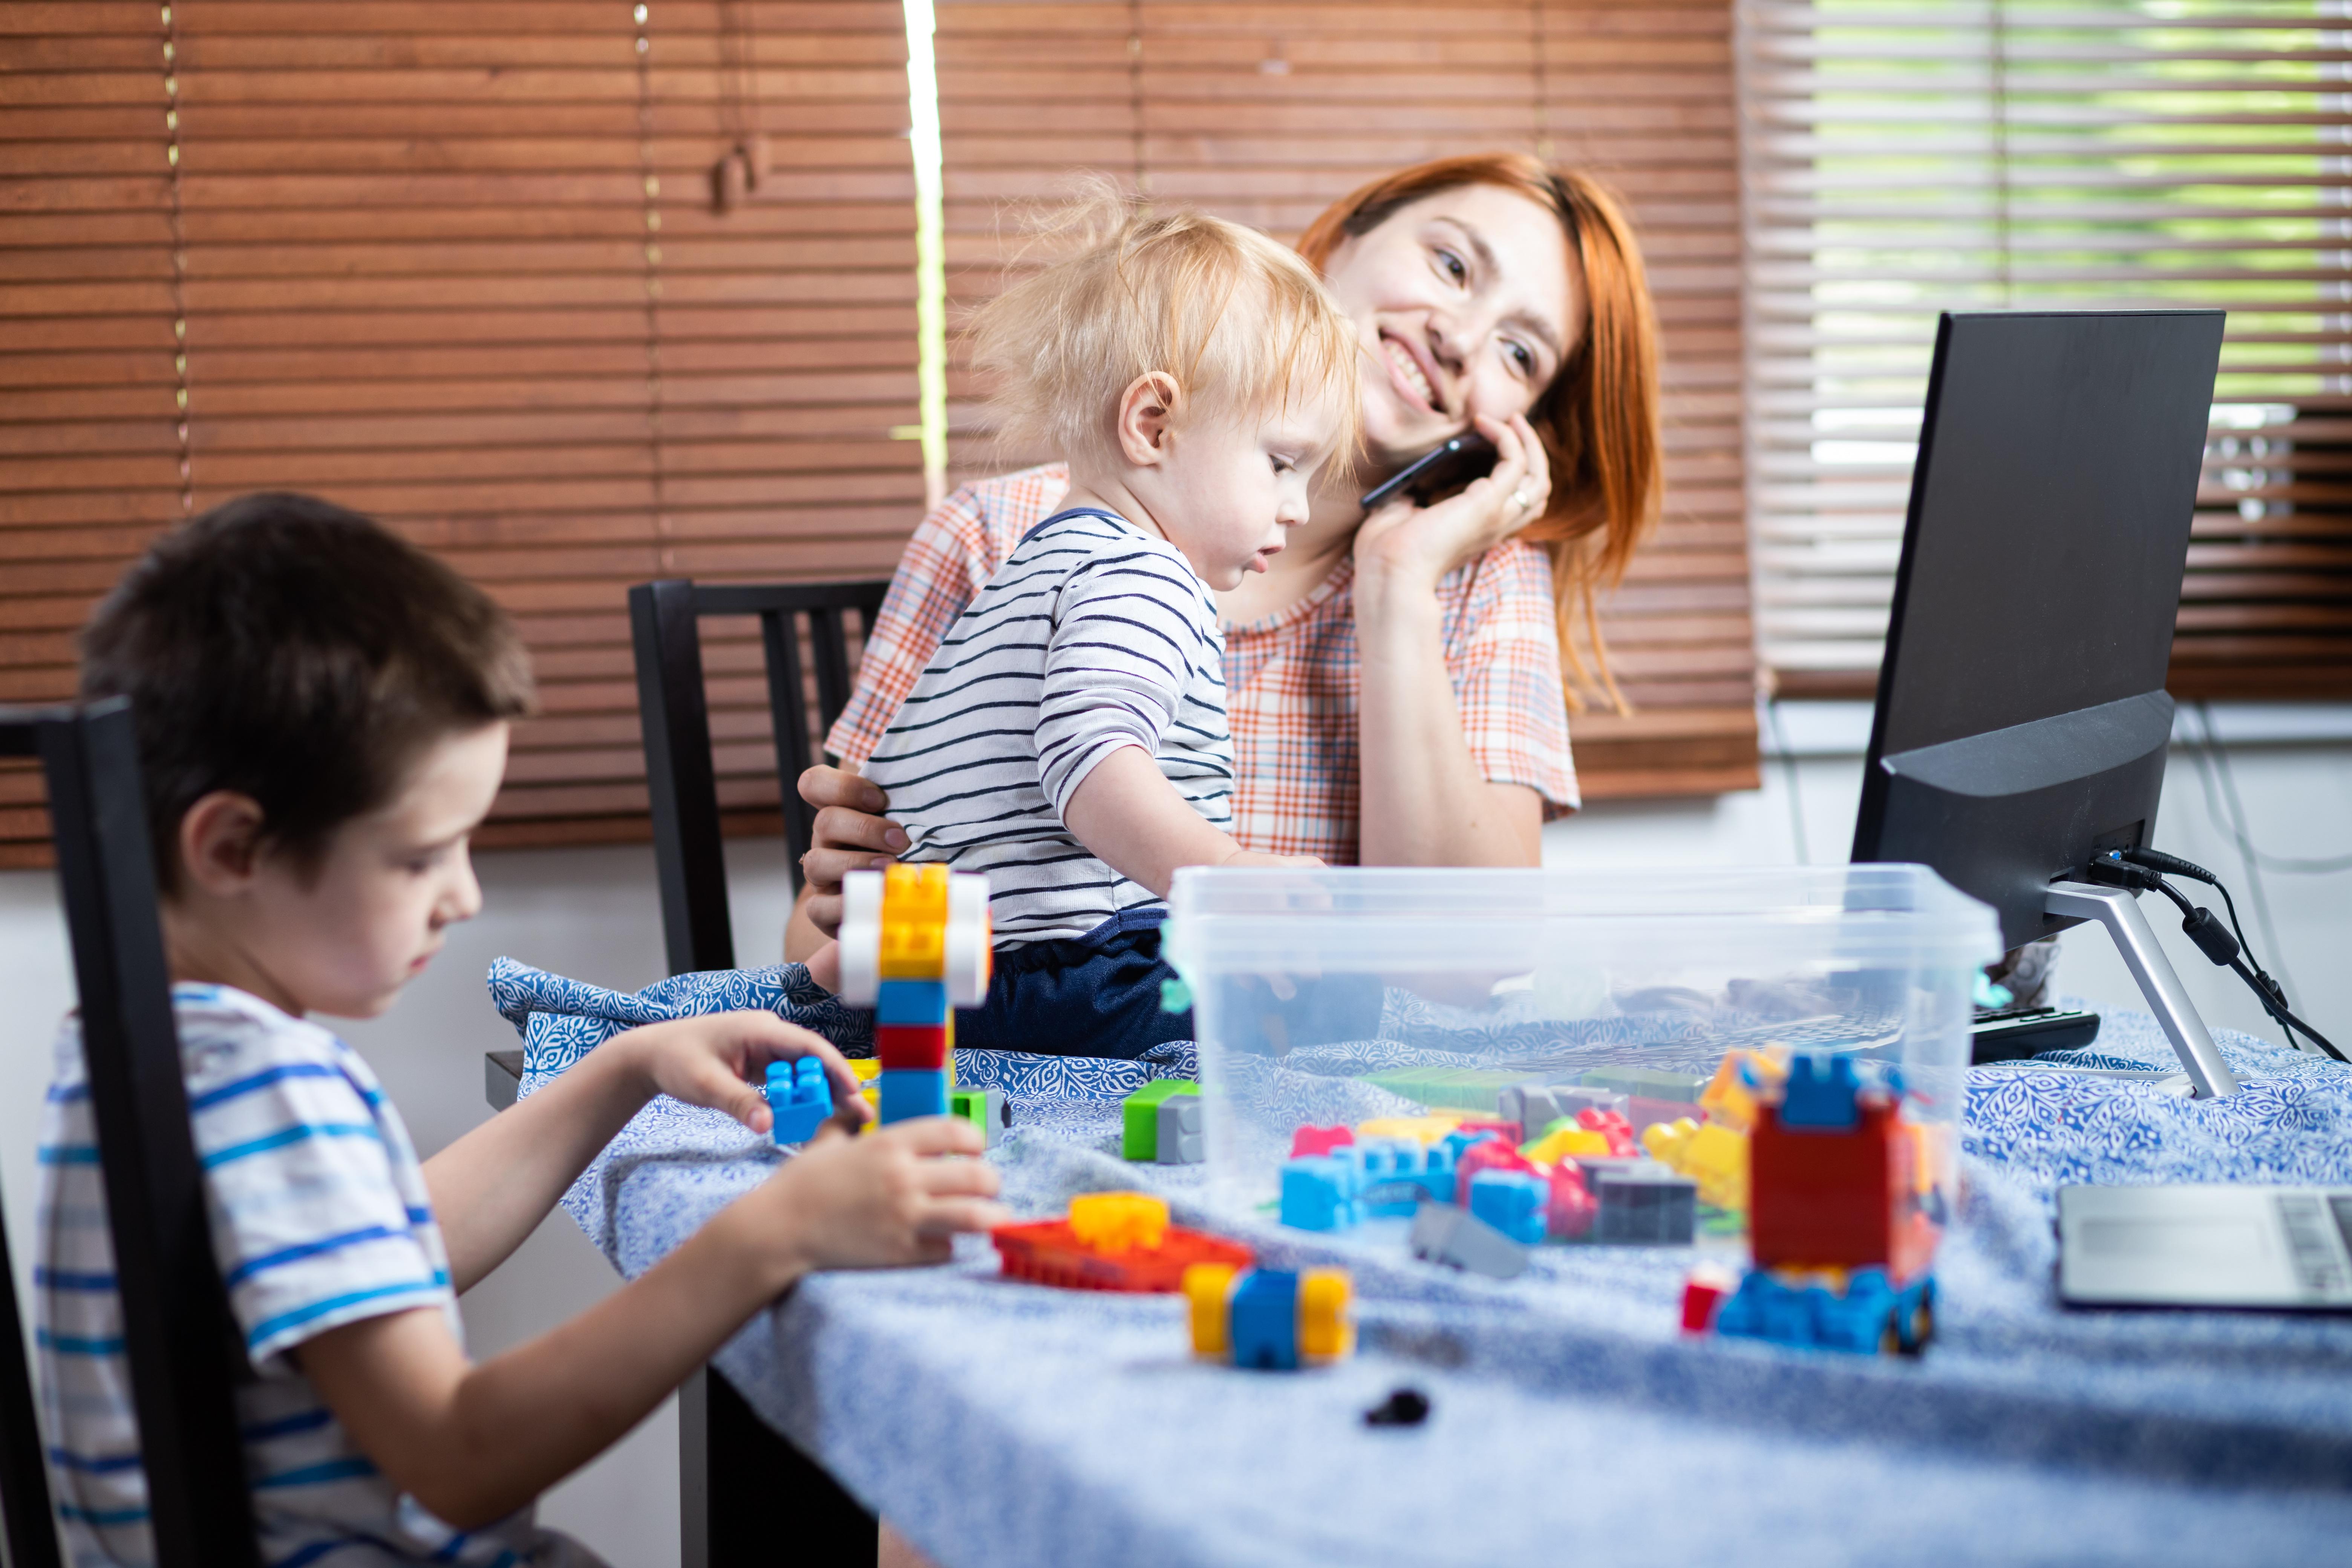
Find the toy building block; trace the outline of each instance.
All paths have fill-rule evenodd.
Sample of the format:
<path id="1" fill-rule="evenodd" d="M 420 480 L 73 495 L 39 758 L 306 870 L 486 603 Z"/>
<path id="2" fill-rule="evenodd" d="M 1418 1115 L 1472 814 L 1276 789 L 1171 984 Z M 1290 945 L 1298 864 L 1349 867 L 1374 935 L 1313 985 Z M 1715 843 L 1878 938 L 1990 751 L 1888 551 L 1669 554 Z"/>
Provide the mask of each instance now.
<path id="1" fill-rule="evenodd" d="M 1500 1119 L 1517 1125 L 1516 1143 L 1534 1142 L 1547 1128 L 1562 1120 L 1571 1120 L 1586 1109 L 1624 1112 L 1628 1097 L 1612 1090 L 1579 1085 L 1546 1084 L 1538 1080 L 1512 1086 L 1502 1092 L 1498 1112 Z"/>
<path id="2" fill-rule="evenodd" d="M 1690 1245 L 1696 1235 L 1696 1185 L 1688 1178 L 1654 1170 L 1603 1173 L 1595 1182 L 1598 1213 L 1591 1236 L 1597 1242 L 1641 1245 Z"/>
<path id="3" fill-rule="evenodd" d="M 1138 1249 L 1154 1251 L 1161 1246 L 1170 1223 L 1169 1209 L 1165 1200 L 1140 1193 L 1099 1193 L 1076 1196 L 1071 1202 L 1068 1221 L 1071 1231 L 1081 1243 L 1102 1254 L 1114 1255 Z"/>
<path id="4" fill-rule="evenodd" d="M 1626 1157 L 1637 1152 L 1633 1131 L 1626 1117 L 1621 1112 L 1587 1107 L 1576 1114 L 1576 1124 L 1580 1129 L 1602 1134 L 1608 1143 L 1608 1152 L 1611 1156 Z"/>
<path id="5" fill-rule="evenodd" d="M 1642 1133 L 1643 1145 L 1651 1156 L 1696 1183 L 1699 1200 L 1712 1207 L 1743 1213 L 1748 1206 L 1748 1140 L 1745 1134 L 1710 1121 L 1704 1126 L 1684 1117 L 1673 1122 L 1654 1124 Z"/>
<path id="6" fill-rule="evenodd" d="M 1488 1170 L 1503 1170 L 1535 1173 L 1538 1169 L 1516 1146 L 1502 1139 L 1486 1139 L 1462 1149 L 1457 1152 L 1455 1186 L 1451 1194 L 1437 1194 L 1441 1199 L 1466 1208 L 1469 1195 L 1469 1184 L 1478 1173 Z"/>
<path id="7" fill-rule="evenodd" d="M 1197 1264 L 1185 1270 L 1181 1285 L 1187 1299 L 1191 1342 L 1196 1354 L 1230 1360 L 1234 1366 L 1265 1370 L 1293 1370 L 1305 1362 L 1323 1362 L 1345 1357 L 1353 1352 L 1354 1333 L 1349 1313 L 1352 1292 L 1349 1275 L 1339 1269 L 1242 1271 L 1224 1264 Z"/>
<path id="8" fill-rule="evenodd" d="M 1124 1292 L 1172 1292 L 1178 1289 L 1188 1268 L 1214 1263 L 1234 1270 L 1249 1267 L 1255 1257 L 1247 1246 L 1171 1224 L 1165 1224 L 1155 1247 L 1131 1247 L 1118 1253 L 1106 1253 L 1078 1238 L 1067 1218 L 1002 1226 L 991 1233 L 1006 1277 L 1062 1288 Z"/>
<path id="9" fill-rule="evenodd" d="M 1260 1268 L 1237 1280 L 1230 1300 L 1228 1339 L 1234 1365 L 1265 1370 L 1295 1370 L 1298 1364 L 1298 1277 L 1295 1272 Z"/>
<path id="10" fill-rule="evenodd" d="M 877 1026 L 944 1026 L 951 1023 L 952 1012 L 945 982 L 938 980 L 887 980 L 879 983 L 875 1008 Z"/>
<path id="11" fill-rule="evenodd" d="M 1686 1279 L 1681 1311 L 1681 1328 L 1686 1333 L 1705 1333 L 1714 1328 L 1717 1312 L 1735 1287 L 1736 1281 L 1729 1272 L 1716 1266 L 1703 1264 L 1693 1270 Z"/>
<path id="12" fill-rule="evenodd" d="M 772 1139 L 779 1145 L 806 1142 L 833 1113 L 832 1090 L 823 1063 L 814 1058 L 802 1058 L 794 1061 L 772 1061 L 767 1067 L 765 1094 L 772 1117 Z"/>
<path id="13" fill-rule="evenodd" d="M 991 966 L 986 878 L 950 874 L 943 864 L 898 864 L 876 871 L 849 872 L 844 878 L 842 922 L 839 931 L 843 1002 L 855 1006 L 877 1007 L 885 982 L 927 983 L 943 985 L 948 1004 L 974 1007 L 985 1000 Z M 942 1021 L 925 1017 L 906 1017 L 908 1024 Z"/>
<path id="14" fill-rule="evenodd" d="M 885 1125 L 916 1118 L 948 1114 L 948 1073 L 943 1069 L 897 1069 L 886 1068 L 877 1079 L 878 1121 Z"/>
<path id="15" fill-rule="evenodd" d="M 1286 1163 L 1281 1173 L 1279 1218 L 1282 1224 L 1297 1228 L 1325 1232 L 1354 1228 L 1363 1219 L 1360 1169 L 1350 1155 L 1341 1152 L 1295 1159 Z"/>
<path id="16" fill-rule="evenodd" d="M 1542 1242 L 1548 1230 L 1549 1184 L 1542 1178 L 1525 1173 L 1490 1170 L 1479 1173 L 1471 1182 L 1469 1213 L 1515 1241 L 1532 1246 Z"/>
<path id="17" fill-rule="evenodd" d="M 1706 1121 L 1743 1134 L 1752 1128 L 1756 1106 L 1761 1099 L 1776 1094 L 1790 1071 L 1786 1062 L 1759 1050 L 1736 1049 L 1727 1053 L 1698 1100 Z"/>
<path id="18" fill-rule="evenodd" d="M 907 1026 L 877 1025 L 875 1031 L 876 1057 L 887 1069 L 943 1069 L 949 1061 L 952 1040 L 952 1026 Z"/>
<path id="19" fill-rule="evenodd" d="M 1411 1215 L 1424 1195 L 1438 1202 L 1451 1199 L 1456 1185 L 1455 1146 L 1442 1141 L 1425 1145 L 1412 1139 L 1365 1138 L 1361 1127 L 1352 1153 L 1361 1173 L 1363 1212 L 1370 1216 L 1399 1216 Z"/>
<path id="20" fill-rule="evenodd" d="M 1156 1109 L 1155 1161 L 1162 1164 L 1202 1163 L 1205 1159 L 1205 1142 L 1203 1129 L 1203 1104 L 1199 1095 L 1173 1095 L 1162 1100 Z"/>
<path id="21" fill-rule="evenodd" d="M 1547 1176 L 1548 1194 L 1546 1219 L 1548 1235 L 1564 1240 L 1580 1240 L 1590 1235 L 1597 1219 L 1599 1205 L 1589 1185 L 1587 1173 L 1577 1163 L 1564 1162 L 1553 1167 Z"/>
<path id="22" fill-rule="evenodd" d="M 1932 1277 L 1925 1275 L 1898 1285 L 1882 1269 L 1752 1270 L 1715 1311 L 1715 1331 L 1728 1337 L 1754 1338 L 1787 1345 L 1866 1353 L 1917 1354 L 1933 1338 L 1935 1288 Z"/>
<path id="23" fill-rule="evenodd" d="M 1130 1161 L 1153 1162 L 1158 1160 L 1158 1106 L 1171 1095 L 1199 1095 L 1199 1085 L 1192 1080 L 1171 1078 L 1154 1079 L 1122 1102 L 1122 1157 Z"/>
<path id="24" fill-rule="evenodd" d="M 1323 1155 L 1341 1147 L 1351 1146 L 1355 1141 L 1353 1131 L 1343 1124 L 1327 1127 L 1301 1126 L 1294 1131 L 1291 1156 L 1297 1158 Z"/>
<path id="25" fill-rule="evenodd" d="M 1882 1089 L 1861 1089 L 1848 1061 L 1820 1069 L 1800 1057 L 1789 1079 L 1802 1121 L 1789 1125 L 1778 1106 L 1759 1103 L 1750 1141 L 1750 1246 L 1759 1267 L 1887 1267 L 1904 1279 L 1924 1270 L 1933 1252 L 1936 1227 L 1920 1210 L 1911 1165 L 1916 1142 L 1902 1131 L 1896 1099 Z"/>
<path id="26" fill-rule="evenodd" d="M 1686 1108 L 1696 1103 L 1708 1079 L 1687 1073 L 1629 1067 L 1608 1067 L 1587 1071 L 1579 1078 L 1580 1085 L 1610 1090 L 1622 1095 L 1680 1103 Z"/>
<path id="27" fill-rule="evenodd" d="M 1436 1142 L 1455 1131 L 1465 1120 L 1459 1115 L 1441 1113 L 1419 1117 L 1391 1117 L 1372 1119 L 1357 1124 L 1354 1131 L 1359 1142 L 1370 1140 L 1410 1140 L 1425 1145 Z"/>
<path id="28" fill-rule="evenodd" d="M 1417 1258 L 1499 1279 L 1514 1279 L 1527 1269 L 1530 1249 L 1456 1205 L 1430 1202 L 1422 1205 L 1416 1213 L 1408 1242 Z"/>
<path id="29" fill-rule="evenodd" d="M 1612 1153 L 1612 1146 L 1606 1133 L 1577 1126 L 1573 1121 L 1563 1120 L 1555 1123 L 1535 1141 L 1523 1146 L 1519 1152 L 1530 1161 L 1547 1164 L 1586 1156 L 1607 1156 Z"/>
<path id="30" fill-rule="evenodd" d="M 1004 1127 L 1009 1124 L 1008 1105 L 1001 1087 L 950 1089 L 949 1095 L 949 1116 L 967 1120 L 982 1130 L 988 1147 L 994 1148 L 1000 1143 Z"/>

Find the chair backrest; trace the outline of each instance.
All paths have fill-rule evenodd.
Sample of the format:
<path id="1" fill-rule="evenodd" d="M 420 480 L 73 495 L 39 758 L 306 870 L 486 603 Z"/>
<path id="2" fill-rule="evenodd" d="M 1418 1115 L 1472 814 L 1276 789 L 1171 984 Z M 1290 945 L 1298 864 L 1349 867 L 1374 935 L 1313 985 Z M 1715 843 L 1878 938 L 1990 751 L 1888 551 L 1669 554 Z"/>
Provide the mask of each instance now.
<path id="1" fill-rule="evenodd" d="M 629 595 L 641 717 L 669 971 L 674 973 L 735 967 L 718 791 L 698 620 L 706 616 L 757 616 L 761 626 L 786 840 L 795 893 L 801 885 L 800 858 L 811 847 L 814 814 L 797 795 L 797 777 L 815 761 L 819 741 L 812 734 L 800 644 L 800 621 L 808 625 L 819 710 L 816 736 L 830 729 L 848 701 L 851 686 L 845 614 L 855 609 L 869 629 L 889 585 L 886 580 L 808 584 L 708 585 L 674 578 L 634 586 Z"/>
<path id="2" fill-rule="evenodd" d="M 202 1170 L 194 1146 L 162 936 L 135 739 L 128 701 L 118 699 L 79 709 L 0 709 L 0 754 L 41 759 L 77 979 L 81 1026 L 158 1568 L 259 1563 L 234 1394 L 244 1354 L 213 1251 Z M 53 1564 L 58 1559 L 29 1384 L 12 1341 L 0 1373 L 0 1421 L 7 1448 L 1 1467 L 11 1564 Z M 7 1333 L 19 1333 L 12 1279 L 6 1282 Z"/>

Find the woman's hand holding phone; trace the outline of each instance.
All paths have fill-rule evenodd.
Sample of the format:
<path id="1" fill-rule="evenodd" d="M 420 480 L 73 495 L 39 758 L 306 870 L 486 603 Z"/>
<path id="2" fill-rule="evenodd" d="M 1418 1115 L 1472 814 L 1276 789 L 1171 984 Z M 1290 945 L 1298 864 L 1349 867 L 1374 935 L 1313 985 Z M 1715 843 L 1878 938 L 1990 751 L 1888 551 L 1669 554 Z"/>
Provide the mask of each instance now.
<path id="1" fill-rule="evenodd" d="M 1496 546 L 1543 514 L 1549 501 L 1550 480 L 1547 454 L 1525 416 L 1515 415 L 1506 422 L 1476 416 L 1473 426 L 1495 444 L 1497 457 L 1493 470 L 1451 497 L 1424 508 L 1400 497 L 1369 513 L 1355 540 L 1354 555 L 1360 582 L 1359 591 L 1410 586 L 1428 593 L 1448 573 Z"/>

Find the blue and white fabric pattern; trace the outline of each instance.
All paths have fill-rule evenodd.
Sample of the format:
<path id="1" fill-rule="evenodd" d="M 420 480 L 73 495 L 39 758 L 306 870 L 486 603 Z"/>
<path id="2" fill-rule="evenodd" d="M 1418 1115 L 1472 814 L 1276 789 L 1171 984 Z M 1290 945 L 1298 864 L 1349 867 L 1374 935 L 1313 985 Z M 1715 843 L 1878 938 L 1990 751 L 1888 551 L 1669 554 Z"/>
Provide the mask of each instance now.
<path id="1" fill-rule="evenodd" d="M 173 994 L 196 1149 L 205 1170 L 215 1247 L 253 1372 L 236 1395 L 262 1556 L 272 1568 L 294 1568 L 331 1555 L 335 1564 L 593 1563 L 572 1542 L 538 1531 L 528 1510 L 475 1533 L 454 1531 L 400 1493 L 352 1442 L 289 1353 L 329 1329 L 416 1308 L 438 1310 L 461 1340 L 462 1324 L 424 1175 L 401 1119 L 363 1059 L 332 1034 L 233 987 L 181 984 Z M 36 1278 L 38 1354 L 52 1476 L 74 1563 L 147 1564 L 152 1551 L 105 1197 L 77 1016 L 68 1018 L 58 1037 L 39 1153 L 43 1174 Z"/>
<path id="2" fill-rule="evenodd" d="M 889 794 L 892 815 L 912 839 L 905 858 L 989 876 L 992 927 L 1000 944 L 1078 939 L 1126 910 L 1159 903 L 1158 894 L 1123 877 L 1077 842 L 1064 823 L 1073 795 L 1097 765 L 1124 746 L 1144 750 L 1182 798 L 1215 827 L 1231 830 L 1234 754 L 1227 717 L 1221 625 L 1206 586 L 1178 550 L 1111 512 L 1081 508 L 1054 515 L 1029 532 L 950 629 L 862 771 Z"/>

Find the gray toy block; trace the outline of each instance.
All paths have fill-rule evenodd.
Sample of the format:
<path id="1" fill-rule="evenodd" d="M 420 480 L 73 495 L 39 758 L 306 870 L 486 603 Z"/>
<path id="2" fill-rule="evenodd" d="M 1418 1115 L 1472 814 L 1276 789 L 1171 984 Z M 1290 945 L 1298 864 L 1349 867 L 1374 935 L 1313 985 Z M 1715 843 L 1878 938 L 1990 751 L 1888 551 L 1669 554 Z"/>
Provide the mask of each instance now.
<path id="1" fill-rule="evenodd" d="M 1584 1109 L 1626 1112 L 1629 1103 L 1627 1096 L 1606 1089 L 1580 1085 L 1547 1084 L 1538 1079 L 1504 1089 L 1497 1101 L 1500 1119 L 1520 1125 L 1522 1143 L 1538 1137 L 1546 1127 L 1563 1118 L 1572 1120 Z"/>
<path id="2" fill-rule="evenodd" d="M 1204 1104 L 1199 1095 L 1171 1095 L 1156 1107 L 1156 1161 L 1163 1164 L 1200 1163 L 1206 1158 L 1202 1115 Z"/>
<path id="3" fill-rule="evenodd" d="M 1527 1270 L 1530 1248 L 1454 1205 L 1424 1201 L 1416 1213 L 1409 1238 L 1412 1252 L 1423 1260 L 1444 1264 L 1499 1279 L 1513 1279 Z"/>
<path id="4" fill-rule="evenodd" d="M 1601 1173 L 1594 1183 L 1599 1210 L 1591 1235 L 1594 1242 L 1637 1245 L 1690 1245 L 1696 1237 L 1696 1183 L 1664 1171 L 1634 1171 Z"/>

